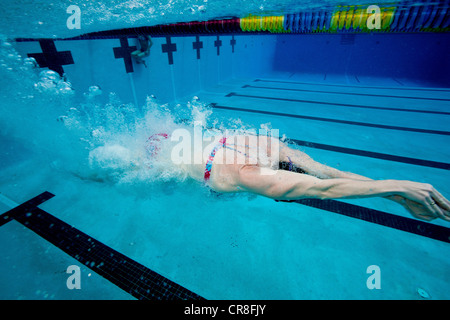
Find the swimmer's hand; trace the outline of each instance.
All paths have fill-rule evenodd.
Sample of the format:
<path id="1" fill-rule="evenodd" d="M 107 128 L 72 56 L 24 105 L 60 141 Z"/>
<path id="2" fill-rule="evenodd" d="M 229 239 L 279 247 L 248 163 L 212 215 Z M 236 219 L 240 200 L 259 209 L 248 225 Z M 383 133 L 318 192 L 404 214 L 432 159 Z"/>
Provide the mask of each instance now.
<path id="1" fill-rule="evenodd" d="M 431 185 L 429 184 L 420 183 L 409 181 L 401 181 L 403 192 L 389 197 L 388 198 L 400 204 L 414 217 L 422 220 L 429 221 L 440 218 L 446 221 L 450 222 L 450 202 Z"/>

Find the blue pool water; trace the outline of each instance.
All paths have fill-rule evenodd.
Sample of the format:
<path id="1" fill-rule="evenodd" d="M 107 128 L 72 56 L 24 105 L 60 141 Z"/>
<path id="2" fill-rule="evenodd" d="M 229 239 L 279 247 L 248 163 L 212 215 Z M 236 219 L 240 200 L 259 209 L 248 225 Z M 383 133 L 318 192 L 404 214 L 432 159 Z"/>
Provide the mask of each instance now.
<path id="1" fill-rule="evenodd" d="M 185 179 L 171 169 L 154 176 L 152 171 L 102 177 L 103 171 L 89 166 L 89 152 L 99 145 L 121 144 L 135 151 L 151 133 L 175 128 L 183 120 L 207 119 L 208 125 L 225 128 L 275 128 L 288 138 L 305 142 L 299 148 L 318 161 L 339 169 L 378 179 L 411 180 L 430 183 L 446 197 L 450 197 L 448 164 L 450 160 L 448 127 L 450 94 L 449 33 L 393 34 L 357 34 L 351 37 L 340 34 L 296 35 L 175 35 L 155 37 L 146 68 L 133 62 L 131 66 L 123 59 L 114 55 L 114 48 L 137 45 L 137 38 L 129 37 L 124 44 L 119 38 L 72 40 L 58 39 L 52 42 L 58 52 L 69 51 L 74 63 L 63 65 L 65 80 L 23 62 L 27 55 L 43 52 L 42 31 L 37 24 L 34 35 L 12 30 L 2 38 L 0 88 L 1 97 L 0 140 L 2 145 L 0 179 L 0 213 L 47 190 L 57 195 L 39 207 L 134 260 L 207 299 L 423 299 L 420 294 L 424 289 L 433 299 L 449 299 L 449 243 L 299 204 L 275 202 L 264 197 L 215 195 L 202 185 Z M 13 221 L 1 226 L 0 299 L 132 299 L 134 298 L 17 222 Z M 381 198 L 341 201 L 401 217 L 411 217 L 402 207 Z M 81 290 L 69 290 L 66 285 L 69 265 L 81 266 Z M 381 289 L 367 289 L 367 267 L 377 264 L 381 271 Z M 168 11 L 173 22 L 183 9 L 180 5 Z M 164 48 L 170 43 L 177 44 L 171 56 Z M 449 228 L 448 222 L 434 220 L 431 224 Z M 199 59 L 193 44 L 200 41 L 202 45 Z M 227 10 L 209 18 L 230 14 L 233 4 Z M 64 38 L 68 34 L 56 29 L 50 31 Z M 159 7 L 155 14 L 165 11 Z"/>

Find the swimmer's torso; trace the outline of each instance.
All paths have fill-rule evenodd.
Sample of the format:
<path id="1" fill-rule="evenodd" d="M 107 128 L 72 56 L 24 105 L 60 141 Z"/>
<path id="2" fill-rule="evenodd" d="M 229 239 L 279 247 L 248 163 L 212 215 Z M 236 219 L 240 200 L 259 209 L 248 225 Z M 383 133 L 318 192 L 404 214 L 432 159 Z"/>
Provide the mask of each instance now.
<path id="1" fill-rule="evenodd" d="M 224 136 L 217 136 L 207 141 L 203 141 L 201 160 L 198 154 L 196 160 L 191 162 L 191 164 L 183 164 L 181 165 L 191 178 L 201 182 L 205 181 L 205 172 L 207 161 L 211 158 L 212 152 L 216 147 L 215 153 L 212 158 L 212 164 L 210 172 L 210 177 L 207 183 L 212 188 L 217 191 L 224 192 L 234 192 L 238 191 L 236 184 L 240 168 L 246 165 L 251 165 L 263 167 L 269 167 L 278 166 L 278 140 L 266 136 L 236 135 L 234 136 L 227 136 L 225 146 L 220 141 Z"/>

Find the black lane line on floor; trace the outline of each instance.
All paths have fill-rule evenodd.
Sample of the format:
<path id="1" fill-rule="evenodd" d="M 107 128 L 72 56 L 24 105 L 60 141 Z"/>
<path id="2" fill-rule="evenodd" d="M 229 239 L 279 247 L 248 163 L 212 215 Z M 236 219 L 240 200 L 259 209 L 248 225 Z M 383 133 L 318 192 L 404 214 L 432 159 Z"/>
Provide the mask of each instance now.
<path id="1" fill-rule="evenodd" d="M 329 94 L 346 95 L 362 96 L 377 97 L 389 98 L 408 99 L 420 100 L 441 101 L 445 101 L 449 102 L 450 99 L 436 98 L 415 97 L 405 96 L 388 95 L 380 94 L 359 93 L 347 92 L 339 92 L 316 90 L 288 88 L 268 87 L 248 85 L 245 85 L 241 88 L 252 88 L 274 90 L 286 91 L 303 92 L 308 92 Z M 415 112 L 432 113 L 443 114 L 450 115 L 450 112 L 431 111 L 425 110 L 408 109 L 394 108 L 387 108 L 387 110 L 394 110 Z"/>
<path id="2" fill-rule="evenodd" d="M 233 96 L 250 98 L 259 99 L 271 100 L 292 102 L 312 104 L 326 105 L 343 107 L 350 108 L 358 108 L 367 109 L 382 110 L 402 112 L 424 113 L 437 114 L 450 115 L 450 113 L 437 111 L 432 111 L 412 109 L 408 109 L 385 107 L 380 107 L 359 105 L 338 103 L 332 102 L 328 102 L 296 99 L 275 97 L 260 96 L 239 94 L 234 92 L 232 92 L 224 96 L 227 97 L 233 97 Z"/>
<path id="3" fill-rule="evenodd" d="M 95 239 L 73 227 L 36 206 L 44 201 L 54 196 L 48 192 L 44 192 L 39 196 L 12 209 L 2 215 L 3 220 L 5 215 L 17 221 L 54 245 L 98 274 L 130 294 L 140 300 L 169 300 L 188 299 L 203 300 L 203 298 L 157 273 L 109 247 Z"/>
<path id="4" fill-rule="evenodd" d="M 296 203 L 308 206 L 354 218 L 381 225 L 403 231 L 445 242 L 450 243 L 450 228 L 445 227 L 417 220 L 396 215 L 373 209 L 334 200 L 306 199 L 301 200 L 285 201 L 282 202 L 287 202 Z"/>
<path id="5" fill-rule="evenodd" d="M 435 161 L 412 158 L 381 153 L 362 150 L 317 143 L 300 140 L 292 139 L 288 140 L 298 145 L 313 148 L 336 152 L 355 155 L 391 161 L 422 166 L 435 168 L 447 170 L 450 170 L 450 163 L 439 162 Z M 260 113 L 259 111 L 244 109 L 227 107 L 219 106 L 215 104 L 210 105 L 215 108 L 228 110 Z M 266 112 L 262 112 L 262 113 L 267 114 Z M 269 111 L 268 114 L 272 114 Z"/>
<path id="6" fill-rule="evenodd" d="M 435 161 L 419 159 L 388 154 L 381 153 L 362 150 L 336 146 L 306 141 L 294 139 L 288 139 L 298 145 L 303 146 L 330 151 L 355 155 L 385 160 L 404 163 L 422 166 L 435 168 L 439 169 L 450 170 L 450 163 L 439 162 Z"/>
<path id="7" fill-rule="evenodd" d="M 48 200 L 54 197 L 54 195 L 48 192 L 45 192 L 33 198 L 14 208 L 0 215 L 0 226 L 14 219 L 15 215 L 16 215 L 25 211 L 26 212 L 31 210 Z"/>
<path id="8" fill-rule="evenodd" d="M 403 127 L 368 123 L 352 121 L 327 118 L 299 115 L 266 111 L 241 108 L 223 106 L 215 105 L 215 108 L 237 111 L 256 113 L 294 118 L 318 121 L 338 123 L 350 125 L 362 126 L 393 130 L 406 131 L 422 133 L 441 135 L 450 136 L 450 131 L 433 130 L 416 128 Z"/>
<path id="9" fill-rule="evenodd" d="M 270 82 L 279 83 L 294 84 L 307 85 L 320 86 L 343 87 L 363 88 L 366 89 L 380 89 L 385 90 L 383 89 L 401 90 L 424 91 L 450 92 L 450 89 L 442 88 L 432 88 L 434 89 L 420 87 L 414 88 L 408 87 L 410 88 L 398 87 L 400 88 L 392 87 L 367 86 L 352 85 L 330 84 L 313 83 L 301 82 L 289 81 L 275 80 L 255 79 L 254 82 Z"/>

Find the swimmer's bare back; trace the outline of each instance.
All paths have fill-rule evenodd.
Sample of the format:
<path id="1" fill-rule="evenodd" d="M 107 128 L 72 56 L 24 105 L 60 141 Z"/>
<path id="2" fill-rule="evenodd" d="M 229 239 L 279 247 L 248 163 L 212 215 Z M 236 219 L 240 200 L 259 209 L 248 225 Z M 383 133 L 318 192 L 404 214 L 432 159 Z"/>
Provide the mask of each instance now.
<path id="1" fill-rule="evenodd" d="M 218 192 L 240 192 L 245 191 L 240 186 L 238 182 L 240 181 L 239 177 L 240 171 L 244 166 L 269 167 L 275 162 L 278 167 L 278 154 L 279 150 L 278 146 L 279 140 L 265 136 L 239 135 L 235 136 L 227 136 L 225 141 L 220 140 L 205 146 L 203 153 L 203 165 L 195 167 L 195 177 L 199 180 L 206 182 L 209 187 Z M 205 174 L 205 167 L 209 162 L 209 174 Z"/>

